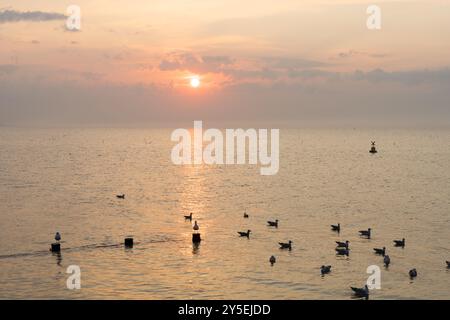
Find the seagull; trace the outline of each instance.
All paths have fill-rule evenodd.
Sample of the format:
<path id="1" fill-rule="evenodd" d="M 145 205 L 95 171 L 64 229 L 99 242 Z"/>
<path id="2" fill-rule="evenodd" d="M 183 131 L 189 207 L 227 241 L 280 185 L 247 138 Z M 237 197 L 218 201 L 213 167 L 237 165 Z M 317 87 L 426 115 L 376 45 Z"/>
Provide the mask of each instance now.
<path id="1" fill-rule="evenodd" d="M 249 216 L 245 211 L 243 217 L 245 218 L 249 218 Z"/>
<path id="2" fill-rule="evenodd" d="M 359 231 L 360 235 L 360 236 L 364 236 L 368 238 L 369 240 L 371 236 L 371 228 L 368 228 L 368 230 L 363 230 Z"/>
<path id="3" fill-rule="evenodd" d="M 376 248 L 372 249 L 375 251 L 375 254 L 379 254 L 383 256 L 385 256 L 385 253 L 386 249 L 384 246 L 382 249 Z"/>
<path id="4" fill-rule="evenodd" d="M 337 247 L 343 247 L 348 249 L 349 247 L 349 242 L 348 240 L 344 242 L 336 241 Z"/>
<path id="5" fill-rule="evenodd" d="M 413 278 L 417 277 L 417 270 L 414 268 L 409 271 L 409 275 L 412 279 Z"/>
<path id="6" fill-rule="evenodd" d="M 356 296 L 361 297 L 368 297 L 369 295 L 369 289 L 367 285 L 366 284 L 364 288 L 359 288 L 351 287 L 351 288 Z"/>
<path id="7" fill-rule="evenodd" d="M 401 239 L 403 240 L 394 240 L 394 244 L 395 242 L 394 246 L 399 247 L 404 247 L 405 245 L 405 238 Z"/>
<path id="8" fill-rule="evenodd" d="M 268 226 L 275 227 L 277 228 L 278 226 L 278 220 L 274 220 L 276 221 L 267 221 L 268 225 Z"/>
<path id="9" fill-rule="evenodd" d="M 276 261 L 276 260 L 275 256 L 272 255 L 269 260 L 269 262 L 271 263 L 272 267 L 273 265 Z"/>
<path id="10" fill-rule="evenodd" d="M 292 242 L 290 239 L 288 243 L 281 243 L 281 242 L 279 243 L 280 247 L 280 249 L 287 249 L 291 250 L 292 248 Z"/>
<path id="11" fill-rule="evenodd" d="M 191 212 L 188 216 L 184 216 L 185 220 L 187 220 L 192 221 L 192 217 L 193 213 Z"/>
<path id="12" fill-rule="evenodd" d="M 336 224 L 338 225 L 331 225 L 331 229 L 334 231 L 340 232 L 340 223 Z"/>
<path id="13" fill-rule="evenodd" d="M 390 261 L 390 259 L 389 255 L 385 255 L 383 261 L 384 259 L 384 263 L 386 268 L 389 267 Z"/>
<path id="14" fill-rule="evenodd" d="M 322 265 L 321 268 L 321 274 L 323 275 L 331 272 L 331 265 L 327 265 L 329 266 Z"/>
<path id="15" fill-rule="evenodd" d="M 247 232 L 239 232 L 237 233 L 241 236 L 239 237 L 245 237 L 249 238 L 251 230 L 247 230 Z"/>
<path id="16" fill-rule="evenodd" d="M 450 268 L 450 261 L 446 261 L 447 267 L 448 268 Z"/>
<path id="17" fill-rule="evenodd" d="M 58 240 L 58 243 L 61 239 L 61 236 L 59 232 L 56 232 L 55 237 L 54 237 L 57 242 Z"/>
<path id="18" fill-rule="evenodd" d="M 336 249 L 336 254 L 339 255 L 347 255 L 348 257 L 349 253 L 349 249 L 347 248 L 336 248 L 335 251 Z"/>
<path id="19" fill-rule="evenodd" d="M 121 199 L 125 199 L 125 194 L 120 194 L 122 195 L 116 195 L 117 198 Z"/>
<path id="20" fill-rule="evenodd" d="M 199 229 L 199 227 L 196 220 L 193 227 L 194 232 L 195 231 L 198 231 Z"/>

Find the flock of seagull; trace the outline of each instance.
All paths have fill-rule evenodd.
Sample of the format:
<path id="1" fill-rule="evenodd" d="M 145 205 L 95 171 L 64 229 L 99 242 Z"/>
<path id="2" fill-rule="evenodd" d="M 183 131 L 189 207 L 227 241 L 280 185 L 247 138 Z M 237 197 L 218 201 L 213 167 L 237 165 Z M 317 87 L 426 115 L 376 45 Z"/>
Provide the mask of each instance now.
<path id="1" fill-rule="evenodd" d="M 350 243 L 347 239 L 346 241 L 335 241 L 337 245 L 335 250 L 337 255 L 343 256 L 341 255 L 349 256 L 350 251 L 349 244 Z M 363 288 L 354 287 L 350 287 L 356 297 L 369 298 L 369 288 L 367 284 Z M 386 268 L 388 268 L 391 261 L 390 257 L 386 253 L 386 247 L 381 248 L 373 248 L 375 254 L 383 256 L 383 261 Z M 280 249 L 285 250 L 292 250 L 292 241 L 290 240 L 287 242 L 279 242 Z M 359 230 L 359 236 L 369 239 L 371 238 L 372 229 L 368 228 L 367 230 Z M 331 272 L 332 265 L 321 265 L 320 270 L 322 276 Z M 405 247 L 405 238 L 398 240 L 393 240 L 395 247 Z M 251 230 L 239 231 L 238 234 L 241 237 L 245 237 L 249 239 L 250 237 Z M 267 221 L 267 226 L 270 227 L 278 228 L 279 219 L 272 221 Z M 418 273 L 416 268 L 412 268 L 408 273 L 411 279 L 417 277 Z M 341 228 L 340 222 L 336 225 L 331 225 L 331 230 L 340 234 Z M 193 218 L 193 212 L 183 218 L 187 221 L 192 222 Z M 273 254 L 269 259 L 271 266 L 273 266 L 276 262 L 276 258 Z M 61 239 L 61 234 L 57 231 L 54 238 L 58 243 Z M 199 228 L 197 221 L 195 221 L 193 228 L 194 232 L 198 232 Z M 115 196 L 120 199 L 125 199 L 125 194 L 120 194 Z M 247 219 L 250 216 L 244 211 L 243 217 Z M 450 268 L 450 261 L 446 261 L 447 268 Z"/>
<path id="2" fill-rule="evenodd" d="M 341 255 L 349 256 L 350 251 L 349 244 L 350 243 L 347 239 L 346 241 L 336 241 L 336 255 Z M 357 297 L 369 299 L 369 288 L 367 284 L 363 288 L 354 287 L 350 287 L 353 293 Z M 386 247 L 381 248 L 373 248 L 375 254 L 382 256 L 385 267 L 388 268 L 391 261 L 390 257 L 386 253 Z M 367 230 L 360 230 L 358 235 L 367 239 L 371 239 L 372 229 L 368 228 Z M 280 249 L 285 250 L 292 250 L 292 241 L 290 240 L 287 242 L 279 242 Z M 321 265 L 320 270 L 322 276 L 331 272 L 332 265 Z M 393 240 L 394 246 L 404 248 L 406 243 L 405 238 L 398 240 Z M 250 237 L 251 229 L 246 231 L 237 231 L 239 237 L 245 237 L 249 239 Z M 411 279 L 417 277 L 418 273 L 416 268 L 412 268 L 408 273 Z M 336 225 L 331 225 L 331 230 L 340 234 L 341 228 L 340 222 Z M 279 220 L 272 221 L 267 221 L 267 226 L 278 228 L 278 224 Z M 273 254 L 269 259 L 271 266 L 273 266 L 276 262 L 276 258 Z M 187 216 L 184 216 L 185 220 L 192 221 L 193 213 L 191 213 Z M 193 229 L 198 232 L 199 228 L 196 220 Z M 247 212 L 244 212 L 243 217 L 247 219 L 249 216 Z M 450 268 L 450 261 L 446 261 L 447 268 Z"/>

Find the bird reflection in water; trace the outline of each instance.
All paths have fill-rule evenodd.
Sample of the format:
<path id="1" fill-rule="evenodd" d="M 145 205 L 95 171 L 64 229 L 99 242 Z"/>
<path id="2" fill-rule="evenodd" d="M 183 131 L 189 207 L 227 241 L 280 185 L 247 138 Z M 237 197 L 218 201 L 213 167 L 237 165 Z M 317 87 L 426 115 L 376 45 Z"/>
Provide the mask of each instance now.
<path id="1" fill-rule="evenodd" d="M 192 253 L 194 254 L 198 254 L 199 252 L 200 247 L 200 243 L 193 243 L 193 248 Z"/>

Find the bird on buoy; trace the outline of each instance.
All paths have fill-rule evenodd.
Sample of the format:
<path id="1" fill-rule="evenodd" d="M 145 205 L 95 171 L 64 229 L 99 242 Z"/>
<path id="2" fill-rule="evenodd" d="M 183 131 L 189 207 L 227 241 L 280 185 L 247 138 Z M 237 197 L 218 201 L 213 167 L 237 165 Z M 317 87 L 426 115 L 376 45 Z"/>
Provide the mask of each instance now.
<path id="1" fill-rule="evenodd" d="M 409 271 L 409 275 L 411 279 L 417 277 L 417 270 L 414 268 Z"/>
<path id="2" fill-rule="evenodd" d="M 193 213 L 191 212 L 188 216 L 184 216 L 185 220 L 187 220 L 192 221 L 192 217 Z"/>
<path id="3" fill-rule="evenodd" d="M 275 256 L 272 255 L 269 260 L 269 262 L 271 263 L 272 267 L 276 261 L 276 260 Z"/>
<path id="4" fill-rule="evenodd" d="M 322 265 L 321 268 L 321 274 L 323 275 L 331 272 L 331 265 L 327 265 L 329 266 Z"/>
<path id="5" fill-rule="evenodd" d="M 404 247 L 405 245 L 405 238 L 401 239 L 403 240 L 394 240 L 394 246 L 399 247 Z"/>
<path id="6" fill-rule="evenodd" d="M 389 255 L 385 255 L 383 261 L 384 259 L 384 263 L 386 268 L 389 267 L 390 261 L 390 259 Z"/>
<path id="7" fill-rule="evenodd" d="M 339 233 L 340 231 L 340 223 L 336 224 L 338 225 L 331 225 L 332 232 L 333 231 L 335 231 Z"/>
<path id="8" fill-rule="evenodd" d="M 278 226 L 278 220 L 274 220 L 276 221 L 267 221 L 268 225 L 268 226 L 275 227 L 277 228 Z"/>
<path id="9" fill-rule="evenodd" d="M 196 220 L 193 227 L 194 232 L 195 231 L 198 231 L 199 229 L 199 227 Z"/>
<path id="10" fill-rule="evenodd" d="M 61 240 L 61 236 L 59 232 L 56 232 L 55 237 L 54 237 L 57 242 L 59 242 Z"/>
<path id="11" fill-rule="evenodd" d="M 249 218 L 249 216 L 245 211 L 243 217 L 245 218 Z"/>
<path id="12" fill-rule="evenodd" d="M 239 236 L 241 237 L 245 237 L 249 238 L 251 231 L 252 230 L 247 230 L 247 232 L 238 232 Z"/>
<path id="13" fill-rule="evenodd" d="M 375 145 L 375 141 L 372 141 L 371 144 L 372 145 L 371 148 L 369 152 L 373 154 L 376 153 L 377 153 L 377 151 Z"/>

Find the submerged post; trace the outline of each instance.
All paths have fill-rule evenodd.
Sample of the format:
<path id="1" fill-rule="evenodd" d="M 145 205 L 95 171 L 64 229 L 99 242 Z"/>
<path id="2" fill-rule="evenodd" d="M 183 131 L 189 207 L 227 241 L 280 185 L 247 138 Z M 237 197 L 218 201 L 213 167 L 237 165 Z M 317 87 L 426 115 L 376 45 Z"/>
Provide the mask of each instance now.
<path id="1" fill-rule="evenodd" d="M 61 250 L 60 243 L 53 243 L 52 242 L 50 251 L 53 252 L 60 252 Z"/>
<path id="2" fill-rule="evenodd" d="M 124 243 L 126 248 L 132 248 L 133 246 L 133 238 L 132 238 L 128 237 L 130 238 L 125 238 Z"/>
<path id="3" fill-rule="evenodd" d="M 200 243 L 201 241 L 201 237 L 200 233 L 193 233 L 192 236 L 192 242 L 195 243 Z"/>

